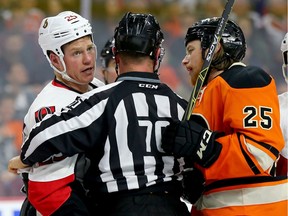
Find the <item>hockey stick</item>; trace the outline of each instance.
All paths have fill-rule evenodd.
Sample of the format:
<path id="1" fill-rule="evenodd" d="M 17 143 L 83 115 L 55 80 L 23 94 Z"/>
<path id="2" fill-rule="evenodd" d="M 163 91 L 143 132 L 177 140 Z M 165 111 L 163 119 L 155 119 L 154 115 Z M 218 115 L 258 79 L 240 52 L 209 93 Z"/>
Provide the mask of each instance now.
<path id="1" fill-rule="evenodd" d="M 216 47 L 221 38 L 226 24 L 228 20 L 229 15 L 232 10 L 233 6 L 235 0 L 227 0 L 225 7 L 216 29 L 213 37 L 213 41 L 209 48 L 208 52 L 206 56 L 201 70 L 196 81 L 196 83 L 194 87 L 188 103 L 188 105 L 185 111 L 183 118 L 183 120 L 189 120 L 190 118 L 196 102 L 204 82 L 207 74 L 214 55 Z"/>

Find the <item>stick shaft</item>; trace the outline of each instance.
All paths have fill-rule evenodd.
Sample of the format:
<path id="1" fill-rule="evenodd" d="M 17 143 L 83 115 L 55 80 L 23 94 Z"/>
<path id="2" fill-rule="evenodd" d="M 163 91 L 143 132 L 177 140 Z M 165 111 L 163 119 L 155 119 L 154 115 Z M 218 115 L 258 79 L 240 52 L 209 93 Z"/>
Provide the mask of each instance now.
<path id="1" fill-rule="evenodd" d="M 213 40 L 209 48 L 208 52 L 206 56 L 201 70 L 196 81 L 196 83 L 194 87 L 188 103 L 188 105 L 185 111 L 183 118 L 183 120 L 189 120 L 192 114 L 192 112 L 194 108 L 198 97 L 201 90 L 206 77 L 211 63 L 215 52 L 216 47 L 221 38 L 226 24 L 228 20 L 229 15 L 232 10 L 235 0 L 228 0 L 226 3 L 224 10 L 218 24 L 213 37 Z"/>

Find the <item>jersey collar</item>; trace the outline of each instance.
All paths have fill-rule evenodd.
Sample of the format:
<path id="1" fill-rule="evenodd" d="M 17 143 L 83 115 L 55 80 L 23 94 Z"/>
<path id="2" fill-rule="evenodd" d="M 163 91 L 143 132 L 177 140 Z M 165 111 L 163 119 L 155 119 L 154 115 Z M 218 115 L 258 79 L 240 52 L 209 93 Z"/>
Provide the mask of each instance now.
<path id="1" fill-rule="evenodd" d="M 52 85 L 57 87 L 66 89 L 72 91 L 76 92 L 80 94 L 81 94 L 83 93 L 75 89 L 70 87 L 64 83 L 56 79 L 56 77 L 55 77 L 52 82 Z M 89 82 L 89 85 L 93 90 L 96 86 L 94 84 L 90 83 Z"/>
<path id="2" fill-rule="evenodd" d="M 141 81 L 153 83 L 161 83 L 157 74 L 153 73 L 143 72 L 135 72 L 131 71 L 133 72 L 129 72 L 119 75 L 116 80 L 117 81 L 129 80 L 132 81 Z"/>

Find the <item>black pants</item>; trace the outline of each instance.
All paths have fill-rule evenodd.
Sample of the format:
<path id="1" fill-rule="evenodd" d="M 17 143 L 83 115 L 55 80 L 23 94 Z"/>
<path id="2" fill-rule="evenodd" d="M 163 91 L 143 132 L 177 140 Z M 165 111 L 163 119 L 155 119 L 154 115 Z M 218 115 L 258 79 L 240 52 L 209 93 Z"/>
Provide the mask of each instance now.
<path id="1" fill-rule="evenodd" d="M 144 194 L 120 196 L 103 197 L 102 202 L 98 202 L 97 206 L 91 214 L 96 216 L 191 216 L 185 203 L 181 201 L 179 196 L 167 193 L 152 193 L 150 194 Z"/>
<path id="2" fill-rule="evenodd" d="M 28 198 L 26 197 L 22 204 L 20 211 L 20 216 L 36 216 L 36 211 L 35 209 L 28 200 Z"/>
<path id="3" fill-rule="evenodd" d="M 90 214 L 86 205 L 86 198 L 80 195 L 75 193 L 75 191 L 72 191 L 71 195 L 67 201 L 55 212 L 50 216 L 90 216 Z"/>

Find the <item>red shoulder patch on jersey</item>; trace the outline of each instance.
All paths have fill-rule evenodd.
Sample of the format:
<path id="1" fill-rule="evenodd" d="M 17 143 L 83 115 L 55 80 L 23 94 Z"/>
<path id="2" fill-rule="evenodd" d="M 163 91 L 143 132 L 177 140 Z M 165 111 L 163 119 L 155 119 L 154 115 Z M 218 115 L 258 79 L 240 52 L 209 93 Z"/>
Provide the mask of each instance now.
<path id="1" fill-rule="evenodd" d="M 45 107 L 41 108 L 35 112 L 35 120 L 37 123 L 43 120 L 44 117 L 48 114 L 53 114 L 55 111 L 55 106 L 51 106 L 49 107 Z"/>

